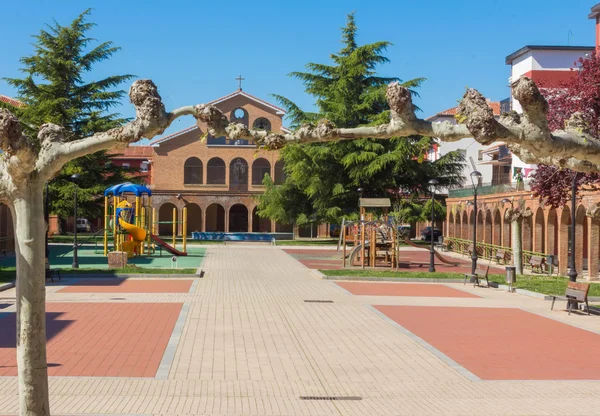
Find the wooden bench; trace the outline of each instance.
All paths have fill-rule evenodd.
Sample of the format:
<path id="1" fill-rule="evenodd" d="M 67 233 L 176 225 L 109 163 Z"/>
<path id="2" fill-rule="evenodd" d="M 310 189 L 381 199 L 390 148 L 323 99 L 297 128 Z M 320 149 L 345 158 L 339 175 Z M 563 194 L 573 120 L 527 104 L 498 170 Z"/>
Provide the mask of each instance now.
<path id="1" fill-rule="evenodd" d="M 554 304 L 556 299 L 563 300 L 567 300 L 567 309 L 570 314 L 574 306 L 577 310 L 579 303 L 585 303 L 588 315 L 590 315 L 590 312 L 588 302 L 588 295 L 590 284 L 588 283 L 581 283 L 573 282 L 569 281 L 566 291 L 564 296 L 558 295 L 549 295 L 552 297 L 552 301 L 551 310 L 553 310 Z"/>
<path id="2" fill-rule="evenodd" d="M 46 268 L 45 277 L 46 279 L 50 279 L 52 283 L 53 281 L 54 283 L 54 276 L 55 274 L 58 278 L 58 280 L 61 280 L 60 269 L 56 268 Z"/>
<path id="3" fill-rule="evenodd" d="M 488 277 L 490 266 L 490 264 L 488 264 L 487 268 L 483 269 L 484 268 L 476 268 L 475 273 L 476 274 L 467 273 L 465 274 L 465 278 L 464 283 L 466 286 L 467 279 L 474 279 L 474 287 L 479 286 L 480 284 L 480 280 L 481 280 L 485 279 L 487 287 L 489 287 L 489 282 Z"/>
<path id="4" fill-rule="evenodd" d="M 499 265 L 500 263 L 501 260 L 503 264 L 506 264 L 506 251 L 504 250 L 497 250 L 496 253 L 496 260 Z"/>
<path id="5" fill-rule="evenodd" d="M 540 273 L 543 273 L 543 270 L 545 266 L 545 258 L 538 256 L 532 256 L 530 259 L 529 263 L 532 269 L 532 272 L 535 272 L 536 268 L 538 269 Z"/>

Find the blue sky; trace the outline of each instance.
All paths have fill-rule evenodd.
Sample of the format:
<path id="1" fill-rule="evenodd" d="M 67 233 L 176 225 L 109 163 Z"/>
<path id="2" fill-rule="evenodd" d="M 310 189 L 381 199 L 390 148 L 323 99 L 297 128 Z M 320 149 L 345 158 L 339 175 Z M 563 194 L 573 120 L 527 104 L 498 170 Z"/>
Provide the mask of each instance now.
<path id="1" fill-rule="evenodd" d="M 237 87 L 236 75 L 241 74 L 246 78 L 243 85 L 245 91 L 272 102 L 272 93 L 286 96 L 308 110 L 314 101 L 305 94 L 302 84 L 286 75 L 292 71 L 301 71 L 307 62 L 329 62 L 329 54 L 340 49 L 340 30 L 349 12 L 356 11 L 360 44 L 386 39 L 395 45 L 386 53 L 392 62 L 379 68 L 382 75 L 399 77 L 405 80 L 417 77 L 427 77 L 416 103 L 423 109 L 421 116 L 428 116 L 455 105 L 467 86 L 477 88 L 494 101 L 508 97 L 509 68 L 503 61 L 507 55 L 527 44 L 560 45 L 594 45 L 594 22 L 586 18 L 595 1 L 571 0 L 504 0 L 410 1 L 305 0 L 301 2 L 261 1 L 137 1 L 30 0 L 3 4 L 3 29 L 0 38 L 0 77 L 19 76 L 19 58 L 32 53 L 31 36 L 54 19 L 66 25 L 88 6 L 94 9 L 91 19 L 98 25 L 90 35 L 102 41 L 111 40 L 123 50 L 112 59 L 97 66 L 91 77 L 98 78 L 108 75 L 128 73 L 155 80 L 168 110 L 183 105 L 207 102 L 234 91 Z M 193 120 L 185 119 L 175 123 L 167 132 L 173 132 L 193 124 Z M 15 91 L 0 80 L 0 94 L 14 95 Z M 119 110 L 126 116 L 133 116 L 133 108 L 126 101 Z"/>

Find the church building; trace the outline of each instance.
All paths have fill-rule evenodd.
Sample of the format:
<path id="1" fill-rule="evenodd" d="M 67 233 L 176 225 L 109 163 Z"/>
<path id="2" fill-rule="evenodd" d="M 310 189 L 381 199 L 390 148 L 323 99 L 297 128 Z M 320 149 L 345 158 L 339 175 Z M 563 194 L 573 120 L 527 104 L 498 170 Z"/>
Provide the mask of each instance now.
<path id="1" fill-rule="evenodd" d="M 152 203 L 158 214 L 159 234 L 168 236 L 172 231 L 168 222 L 172 221 L 174 207 L 179 220 L 185 206 L 188 214 L 188 232 L 259 232 L 286 233 L 281 238 L 291 238 L 294 230 L 292 225 L 278 224 L 268 219 L 259 218 L 256 213 L 257 202 L 255 196 L 264 192 L 263 177 L 268 174 L 276 184 L 282 184 L 285 179 L 283 164 L 279 157 L 279 152 L 258 149 L 254 143 L 244 140 L 231 141 L 223 137 L 208 137 L 203 142 L 200 138 L 206 134 L 207 126 L 199 120 L 196 124 L 178 132 L 153 140 L 146 146 L 131 146 L 113 156 L 113 163 L 137 169 L 153 191 Z M 288 132 L 282 124 L 285 110 L 249 94 L 240 88 L 235 92 L 210 102 L 221 110 L 231 122 L 239 122 L 256 129 L 263 129 L 278 132 Z M 314 236 L 326 233 L 327 227 L 316 227 L 324 230 L 314 230 Z M 181 223 L 177 232 L 181 235 Z"/>

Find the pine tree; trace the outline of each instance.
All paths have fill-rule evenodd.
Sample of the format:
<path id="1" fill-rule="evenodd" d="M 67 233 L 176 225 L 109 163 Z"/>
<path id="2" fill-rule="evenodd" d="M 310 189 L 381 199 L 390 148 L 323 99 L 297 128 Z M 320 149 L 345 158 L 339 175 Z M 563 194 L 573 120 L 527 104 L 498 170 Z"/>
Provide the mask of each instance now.
<path id="1" fill-rule="evenodd" d="M 285 186 L 274 186 L 268 182 L 265 194 L 259 197 L 258 215 L 285 222 L 307 223 L 314 214 L 319 222 L 337 222 L 341 218 L 357 211 L 357 188 L 362 187 L 366 196 L 383 197 L 394 194 L 400 186 L 417 194 L 423 191 L 428 180 L 435 177 L 440 181 L 440 186 L 449 186 L 461 183 L 462 157 L 457 153 L 451 153 L 434 163 L 424 160 L 424 155 L 435 141 L 430 137 L 411 137 L 386 140 L 363 139 L 330 143 L 286 146 L 282 151 L 287 176 Z M 306 92 L 316 98 L 317 112 L 306 112 L 289 99 L 274 95 L 287 111 L 293 129 L 305 123 L 314 123 L 324 118 L 340 127 L 348 128 L 387 123 L 390 116 L 389 107 L 385 96 L 386 86 L 393 81 L 402 82 L 398 78 L 378 76 L 377 67 L 390 61 L 383 54 L 391 46 L 391 42 L 383 41 L 358 46 L 355 18 L 353 13 L 347 16 L 347 24 L 342 30 L 342 49 L 336 54 L 331 55 L 332 64 L 308 63 L 306 72 L 292 72 L 291 76 L 303 82 Z M 401 83 L 414 94 L 425 79 L 417 78 Z M 302 204 L 297 203 L 300 198 L 304 200 Z"/>
<path id="2" fill-rule="evenodd" d="M 50 122 L 64 127 L 71 135 L 68 139 L 73 140 L 91 135 L 120 125 L 126 121 L 118 113 L 110 112 L 124 95 L 126 91 L 115 89 L 122 83 L 131 79 L 132 75 L 111 76 L 97 81 L 87 81 L 96 64 L 108 59 L 121 49 L 109 41 L 89 49 L 95 39 L 88 37 L 88 33 L 95 25 L 86 21 L 91 12 L 88 8 L 67 27 L 54 22 L 34 37 L 34 54 L 21 59 L 23 78 L 5 78 L 7 82 L 18 90 L 18 99 L 26 105 L 18 109 L 10 108 L 32 131 L 36 131 L 42 124 Z M 102 211 L 97 199 L 108 185 L 125 181 L 128 170 L 111 165 L 107 152 L 102 151 L 69 162 L 50 183 L 51 212 L 64 219 L 72 214 L 74 186 L 68 179 L 74 173 L 80 173 L 78 200 L 80 216 L 99 217 Z"/>

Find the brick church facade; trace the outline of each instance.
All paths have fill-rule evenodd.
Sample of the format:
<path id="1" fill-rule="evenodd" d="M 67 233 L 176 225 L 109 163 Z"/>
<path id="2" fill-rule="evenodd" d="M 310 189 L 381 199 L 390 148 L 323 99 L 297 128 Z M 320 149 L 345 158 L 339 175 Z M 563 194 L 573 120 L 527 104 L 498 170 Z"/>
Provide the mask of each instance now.
<path id="1" fill-rule="evenodd" d="M 119 153 L 114 153 L 113 160 L 114 165 L 127 165 L 140 173 L 153 191 L 152 203 L 158 214 L 158 222 L 168 222 L 172 220 L 174 207 L 179 220 L 185 206 L 188 213 L 188 232 L 200 231 L 213 232 L 271 232 L 310 236 L 310 228 L 296 229 L 291 225 L 279 224 L 272 220 L 259 218 L 256 212 L 256 196 L 264 192 L 263 178 L 268 173 L 276 184 L 282 184 L 286 178 L 278 152 L 259 149 L 252 143 L 244 140 L 231 141 L 223 137 L 209 137 L 201 141 L 207 130 L 205 123 L 198 123 L 176 133 L 153 140 L 146 146 L 131 146 Z M 282 125 L 285 110 L 259 99 L 239 89 L 233 93 L 210 102 L 221 110 L 230 121 L 239 122 L 252 127 L 281 132 L 287 131 Z M 328 235 L 328 226 L 314 226 L 313 237 L 324 237 Z M 167 235 L 171 233 L 169 224 L 159 225 L 159 234 Z"/>

